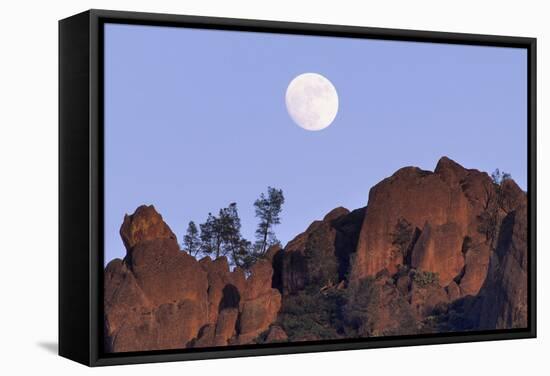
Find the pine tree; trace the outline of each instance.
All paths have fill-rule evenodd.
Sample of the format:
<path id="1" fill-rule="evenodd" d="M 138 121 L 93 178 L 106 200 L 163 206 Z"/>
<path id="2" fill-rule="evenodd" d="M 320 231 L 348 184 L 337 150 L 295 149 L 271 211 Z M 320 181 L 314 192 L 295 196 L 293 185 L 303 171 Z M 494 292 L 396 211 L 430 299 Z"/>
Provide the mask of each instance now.
<path id="1" fill-rule="evenodd" d="M 241 224 L 236 203 L 231 203 L 228 207 L 220 209 L 217 217 L 209 213 L 206 222 L 200 225 L 201 232 L 200 236 L 202 252 L 215 258 L 222 256 L 228 256 L 230 263 L 235 266 L 244 267 L 249 254 L 250 242 L 242 238 L 241 233 Z"/>
<path id="2" fill-rule="evenodd" d="M 491 174 L 491 178 L 494 184 L 498 185 L 496 186 L 501 186 L 504 181 L 511 179 L 511 174 L 503 171 L 501 172 L 498 168 Z"/>
<path id="3" fill-rule="evenodd" d="M 273 230 L 274 226 L 280 223 L 280 215 L 284 201 L 283 191 L 272 187 L 268 187 L 267 196 L 262 193 L 259 198 L 254 203 L 256 216 L 260 219 L 256 233 L 256 249 L 259 256 L 263 256 L 267 250 L 269 246 L 278 243 L 278 241 Z"/>
<path id="4" fill-rule="evenodd" d="M 241 228 L 241 222 L 239 217 L 236 203 L 232 203 L 226 208 L 220 209 L 219 215 L 223 254 L 230 256 L 231 263 L 236 266 L 241 266 L 241 259 L 243 256 L 243 241 L 240 230 Z"/>
<path id="5" fill-rule="evenodd" d="M 184 249 L 191 255 L 196 257 L 200 250 L 200 243 L 199 232 L 194 222 L 190 220 L 186 233 L 184 237 Z"/>
<path id="6" fill-rule="evenodd" d="M 206 222 L 200 225 L 200 231 L 201 249 L 204 254 L 212 256 L 216 258 L 220 257 L 222 252 L 222 241 L 221 226 L 220 219 L 216 217 L 209 213 Z"/>

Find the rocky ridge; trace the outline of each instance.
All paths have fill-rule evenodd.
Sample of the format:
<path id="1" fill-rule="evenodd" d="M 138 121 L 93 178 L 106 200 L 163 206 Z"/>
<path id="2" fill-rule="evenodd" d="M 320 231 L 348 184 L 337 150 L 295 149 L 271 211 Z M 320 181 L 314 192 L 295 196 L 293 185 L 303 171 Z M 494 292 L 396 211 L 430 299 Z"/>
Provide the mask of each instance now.
<path id="1" fill-rule="evenodd" d="M 208 256 L 200 261 L 180 250 L 175 236 L 152 206 L 141 206 L 131 215 L 125 217 L 120 233 L 127 250 L 124 260 L 116 259 L 110 262 L 105 269 L 104 304 L 105 349 L 112 352 L 170 349 L 189 347 L 205 347 L 247 343 L 269 328 L 270 324 L 274 321 L 281 304 L 281 296 L 278 290 L 271 287 L 273 270 L 269 261 L 263 260 L 254 265 L 247 279 L 243 270 L 237 269 L 231 271 L 225 256 L 212 261 Z"/>
<path id="2" fill-rule="evenodd" d="M 464 167 L 443 156 L 433 172 L 411 167 L 402 168 L 370 189 L 367 207 L 351 211 L 338 207 L 313 224 L 282 248 L 275 246 L 246 273 L 238 267 L 231 271 L 226 258 L 197 260 L 179 249 L 176 237 L 152 206 L 141 206 L 131 215 L 125 217 L 120 232 L 127 252 L 125 258 L 112 260 L 105 269 L 104 317 L 106 350 L 116 352 L 327 339 L 485 329 L 526 327 L 527 323 L 527 196 L 511 179 L 496 185 L 486 173 Z"/>

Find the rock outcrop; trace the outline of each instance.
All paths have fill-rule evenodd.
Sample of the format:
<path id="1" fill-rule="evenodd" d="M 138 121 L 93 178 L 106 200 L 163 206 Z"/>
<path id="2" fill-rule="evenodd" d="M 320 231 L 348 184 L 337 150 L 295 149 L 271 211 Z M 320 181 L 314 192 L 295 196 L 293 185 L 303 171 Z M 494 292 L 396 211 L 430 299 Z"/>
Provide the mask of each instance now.
<path id="1" fill-rule="evenodd" d="M 326 285 L 335 285 L 344 279 L 349 269 L 351 255 L 355 252 L 359 232 L 364 216 L 364 209 L 359 209 L 352 212 L 344 208 L 340 207 L 331 211 L 320 221 L 313 222 L 304 233 L 297 236 L 287 244 L 284 250 L 282 270 L 282 276 L 283 294 L 292 294 L 302 290 L 307 287 L 321 288 Z"/>
<path id="2" fill-rule="evenodd" d="M 525 327 L 527 311 L 526 230 L 526 194 L 510 179 L 497 184 L 484 172 L 465 168 L 443 156 L 433 172 L 411 167 L 403 168 L 371 189 L 367 208 L 353 218 L 351 229 L 338 239 L 339 223 L 350 222 L 351 213 L 338 207 L 321 221 L 314 222 L 284 248 L 283 277 L 283 304 L 279 320 L 292 341 L 365 336 L 468 330 L 479 328 L 498 328 Z M 318 312 L 300 308 L 303 304 L 329 309 L 330 317 L 319 319 Z M 330 310 L 330 304 L 341 304 L 344 308 L 334 311 Z M 295 335 L 306 328 L 310 331 Z"/>
<path id="3" fill-rule="evenodd" d="M 212 261 L 207 257 L 199 261 L 179 249 L 176 237 L 152 206 L 141 206 L 131 215 L 125 217 L 120 233 L 127 250 L 124 260 L 116 259 L 110 262 L 105 269 L 104 304 L 106 350 L 114 352 L 172 349 L 203 346 L 207 347 L 227 345 L 230 341 L 241 344 L 249 343 L 261 333 L 267 330 L 275 319 L 281 303 L 281 295 L 277 289 L 272 288 L 272 269 L 270 261 L 262 261 L 253 266 L 249 279 L 239 268 L 231 271 L 225 256 Z"/>
<path id="4" fill-rule="evenodd" d="M 158 214 L 153 206 L 146 206 L 144 205 L 137 208 L 134 214 L 130 215 L 125 215 L 123 223 L 120 230 L 120 234 L 123 242 L 128 252 L 130 252 L 137 244 L 149 241 L 156 241 L 162 239 L 170 239 L 174 240 L 177 238 L 163 220 L 160 214 Z"/>
<path id="5" fill-rule="evenodd" d="M 340 207 L 329 212 L 323 219 L 314 222 L 285 246 L 274 245 L 246 271 L 230 265 L 226 257 L 196 259 L 180 249 L 175 235 L 152 206 L 141 206 L 131 215 L 126 215 L 119 232 L 126 248 L 126 258 L 112 260 L 104 270 L 104 326 L 106 351 L 116 352 L 206 347 L 292 341 L 302 341 L 484 329 L 522 328 L 527 326 L 528 262 L 527 195 L 510 179 L 496 183 L 484 172 L 465 168 L 443 156 L 433 172 L 411 167 L 402 168 L 370 189 L 367 207 L 351 211 Z"/>
<path id="6" fill-rule="evenodd" d="M 478 323 L 479 327 L 485 329 L 526 328 L 528 321 L 528 304 L 527 300 L 528 286 L 528 240 L 527 217 L 527 203 L 525 195 L 513 181 L 505 181 L 501 187 L 505 198 L 503 212 L 506 213 L 502 219 L 495 251 L 491 256 L 486 280 L 478 295 L 478 310 L 473 310 L 470 314 L 470 318 Z"/>
<path id="7" fill-rule="evenodd" d="M 458 226 L 454 222 L 433 226 L 427 222 L 422 229 L 421 234 L 415 244 L 411 257 L 411 266 L 416 269 L 433 272 L 439 274 L 439 281 L 443 286 L 447 286 L 460 273 L 464 266 L 464 256 L 462 253 L 463 237 Z"/>
<path id="8" fill-rule="evenodd" d="M 131 216 L 126 216 L 120 232 L 128 253 L 124 260 L 115 259 L 106 267 L 104 303 L 106 344 L 111 351 L 138 351 L 145 348 L 150 350 L 180 348 L 194 338 L 203 324 L 206 315 L 207 277 L 197 261 L 192 257 L 180 251 L 175 236 L 152 206 L 148 207 L 142 206 Z"/>
<path id="9" fill-rule="evenodd" d="M 497 195 L 495 185 L 487 174 L 471 169 L 466 169 L 444 156 L 438 163 L 434 172 L 426 171 L 411 167 L 403 168 L 371 189 L 369 197 L 368 208 L 362 228 L 357 249 L 356 262 L 353 267 L 352 278 L 359 279 L 375 275 L 385 268 L 394 274 L 401 265 L 411 264 L 415 268 L 438 273 L 443 288 L 453 281 L 463 285 L 462 294 L 476 295 L 484 281 L 489 261 L 490 249 L 487 244 L 487 240 L 480 231 L 480 218 L 486 211 L 489 204 Z M 410 243 L 403 248 L 410 250 L 408 254 L 396 248 L 396 240 L 401 222 L 408 223 L 417 236 L 410 236 Z"/>

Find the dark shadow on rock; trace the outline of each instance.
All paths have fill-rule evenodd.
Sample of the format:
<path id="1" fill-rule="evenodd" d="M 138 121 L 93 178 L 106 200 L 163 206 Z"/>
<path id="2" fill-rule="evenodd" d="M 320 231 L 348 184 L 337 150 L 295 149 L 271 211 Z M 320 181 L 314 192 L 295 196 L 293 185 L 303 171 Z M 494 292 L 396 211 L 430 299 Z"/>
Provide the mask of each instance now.
<path id="1" fill-rule="evenodd" d="M 353 254 L 355 253 L 366 210 L 365 208 L 361 208 L 355 210 L 332 221 L 331 224 L 336 230 L 335 243 L 334 242 L 335 252 L 338 262 L 338 281 L 346 280 L 349 273 Z"/>
<path id="2" fill-rule="evenodd" d="M 227 284 L 224 288 L 222 292 L 222 298 L 219 304 L 218 310 L 220 313 L 223 309 L 234 308 L 238 308 L 241 298 L 238 290 L 235 286 L 231 284 Z"/>
<path id="3" fill-rule="evenodd" d="M 58 343 L 56 342 L 39 342 L 38 341 L 37 346 L 55 355 L 59 354 L 58 353 Z"/>

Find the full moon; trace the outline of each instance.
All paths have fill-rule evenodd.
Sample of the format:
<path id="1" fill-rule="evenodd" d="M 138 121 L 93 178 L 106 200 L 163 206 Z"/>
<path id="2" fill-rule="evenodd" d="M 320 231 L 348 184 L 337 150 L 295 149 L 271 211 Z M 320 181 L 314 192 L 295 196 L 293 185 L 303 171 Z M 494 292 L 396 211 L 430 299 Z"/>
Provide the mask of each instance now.
<path id="1" fill-rule="evenodd" d="M 304 129 L 311 131 L 318 131 L 327 128 L 334 120 L 338 111 L 339 104 L 337 91 L 334 86 L 328 79 L 321 75 L 316 73 L 305 73 L 299 75 L 292 80 L 288 86 L 285 98 L 287 110 L 290 116 L 297 125 Z"/>

